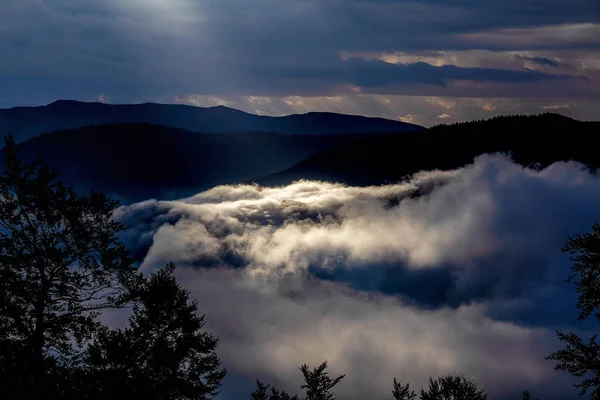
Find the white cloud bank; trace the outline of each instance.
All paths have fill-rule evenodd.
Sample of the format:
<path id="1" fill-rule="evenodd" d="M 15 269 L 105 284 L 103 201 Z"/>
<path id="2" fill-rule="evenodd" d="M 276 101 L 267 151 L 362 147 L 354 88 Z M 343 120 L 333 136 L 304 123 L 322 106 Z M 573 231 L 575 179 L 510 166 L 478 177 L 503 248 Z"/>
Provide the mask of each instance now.
<path id="1" fill-rule="evenodd" d="M 116 210 L 116 217 L 133 227 L 124 238 L 136 252 L 145 254 L 141 267 L 149 271 L 171 260 L 181 266 L 180 277 L 208 315 L 209 327 L 222 339 L 220 354 L 228 369 L 250 379 L 261 378 L 292 391 L 299 385 L 298 364 L 329 361 L 334 373 L 348 374 L 338 390 L 340 399 L 380 398 L 390 392 L 392 376 L 419 386 L 431 375 L 460 371 L 478 380 L 490 393 L 492 399 L 510 398 L 531 387 L 541 399 L 570 399 L 574 393 L 565 375 L 555 373 L 544 357 L 556 347 L 554 328 L 572 325 L 575 315 L 572 289 L 562 281 L 568 274 L 568 264 L 560 249 L 565 237 L 588 229 L 600 211 L 600 180 L 575 163 L 557 163 L 542 171 L 522 168 L 501 155 L 477 157 L 474 164 L 455 171 L 418 173 L 408 182 L 393 185 L 361 188 L 321 182 L 299 182 L 286 187 L 221 186 L 180 201 L 148 201 Z M 327 280 L 314 278 L 325 273 Z"/>

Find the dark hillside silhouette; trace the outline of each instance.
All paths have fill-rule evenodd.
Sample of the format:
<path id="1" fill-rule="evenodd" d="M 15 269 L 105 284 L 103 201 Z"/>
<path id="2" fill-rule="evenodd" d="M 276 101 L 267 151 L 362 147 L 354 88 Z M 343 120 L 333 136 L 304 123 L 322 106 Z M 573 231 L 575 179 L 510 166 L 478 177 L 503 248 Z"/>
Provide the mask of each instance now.
<path id="1" fill-rule="evenodd" d="M 0 128 L 4 135 L 9 132 L 13 133 L 17 142 L 51 131 L 72 129 L 92 125 L 115 123 L 146 123 L 209 133 L 225 132 L 262 131 L 290 134 L 327 134 L 401 132 L 425 129 L 419 126 L 398 121 L 332 113 L 311 113 L 278 117 L 261 116 L 222 106 L 204 108 L 191 106 L 148 103 L 131 105 L 112 105 L 101 103 L 87 103 L 75 101 L 60 100 L 46 106 L 34 107 L 20 107 L 9 109 L 0 109 Z"/>
<path id="2" fill-rule="evenodd" d="M 575 160 L 594 168 L 599 167 L 600 159 L 595 150 L 600 132 L 600 123 L 577 121 L 554 113 L 535 116 L 510 116 L 450 125 L 441 125 L 424 131 L 401 134 L 309 135 L 291 135 L 266 132 L 251 132 L 206 134 L 146 124 L 108 124 L 43 134 L 20 144 L 21 153 L 30 160 L 42 153 L 50 165 L 61 173 L 61 179 L 81 190 L 96 188 L 116 196 L 126 203 L 154 197 L 169 198 L 188 196 L 216 185 L 240 182 L 254 182 L 264 185 L 284 185 L 299 179 L 313 179 L 342 182 L 353 185 L 367 185 L 394 182 L 421 170 L 452 169 L 471 163 L 475 157 L 484 153 L 509 152 L 515 161 L 525 165 L 538 164 L 541 168 L 557 161 Z"/>
<path id="3" fill-rule="evenodd" d="M 422 170 L 440 169 L 445 170 L 457 168 L 471 163 L 476 156 L 486 153 L 510 152 L 515 161 L 524 165 L 537 163 L 544 167 L 554 162 L 573 160 L 583 163 L 594 169 L 600 166 L 600 156 L 597 151 L 600 140 L 600 122 L 581 122 L 554 113 L 532 116 L 509 116 L 456 124 L 435 126 L 426 131 L 396 135 L 384 135 L 369 137 L 343 145 L 327 152 L 313 156 L 286 170 L 272 175 L 255 179 L 254 182 L 264 185 L 284 185 L 299 179 L 314 179 L 341 182 L 352 185 L 367 185 L 398 181 L 406 176 Z"/>
<path id="4" fill-rule="evenodd" d="M 96 188 L 105 192 L 118 195 L 125 201 L 139 201 L 158 196 L 167 196 L 171 191 L 178 195 L 188 192 L 193 193 L 218 184 L 229 183 L 279 171 L 310 156 L 336 147 L 356 137 L 351 135 L 289 135 L 261 132 L 252 132 L 217 134 L 204 134 L 145 124 L 116 124 L 95 126 L 43 134 L 18 145 L 25 158 L 32 159 L 41 153 L 49 165 L 61 173 L 62 180 L 81 189 Z"/>

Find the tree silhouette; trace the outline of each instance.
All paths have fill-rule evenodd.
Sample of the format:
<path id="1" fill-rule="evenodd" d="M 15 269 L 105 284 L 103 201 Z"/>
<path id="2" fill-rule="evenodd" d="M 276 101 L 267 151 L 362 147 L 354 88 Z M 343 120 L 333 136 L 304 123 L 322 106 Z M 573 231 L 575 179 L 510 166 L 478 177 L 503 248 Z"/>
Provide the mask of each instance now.
<path id="1" fill-rule="evenodd" d="M 328 369 L 327 360 L 319 366 L 315 368 L 311 371 L 306 363 L 300 367 L 304 380 L 304 384 L 300 387 L 306 391 L 306 396 L 305 400 L 336 400 L 335 395 L 331 391 L 346 375 L 342 375 L 335 378 L 330 378 Z"/>
<path id="2" fill-rule="evenodd" d="M 271 393 L 269 399 L 270 400 L 300 400 L 297 395 L 293 395 L 293 396 L 284 391 L 280 391 L 272 387 L 271 388 Z"/>
<path id="3" fill-rule="evenodd" d="M 254 390 L 251 395 L 252 396 L 252 400 L 269 400 L 268 390 L 270 386 L 271 385 L 266 385 L 261 382 L 257 380 L 256 382 L 257 384 L 257 389 Z"/>
<path id="4" fill-rule="evenodd" d="M 530 392 L 528 391 L 524 391 L 522 394 L 522 400 L 531 400 L 532 398 L 532 396 Z M 540 400 L 537 398 L 536 396 L 536 400 Z"/>
<path id="5" fill-rule="evenodd" d="M 128 328 L 113 330 L 104 329 L 98 334 L 95 342 L 89 347 L 86 359 L 88 374 L 96 383 L 92 397 L 105 399 L 107 395 L 118 395 L 124 397 L 163 400 L 195 400 L 210 399 L 217 395 L 227 371 L 220 368 L 220 361 L 215 352 L 219 342 L 213 335 L 204 331 L 204 316 L 197 315 L 197 303 L 189 299 L 189 293 L 178 284 L 173 275 L 176 265 L 169 263 L 144 281 L 135 291 L 139 299 L 134 307 Z"/>
<path id="6" fill-rule="evenodd" d="M 474 381 L 458 375 L 446 375 L 435 379 L 429 378 L 429 386 L 427 390 L 421 389 L 420 398 L 422 400 L 486 400 L 488 395 L 483 393 L 485 392 L 479 389 Z"/>
<path id="7" fill-rule="evenodd" d="M 305 396 L 302 400 L 335 400 L 336 398 L 331 391 L 346 375 L 342 375 L 335 378 L 330 378 L 326 360 L 319 366 L 311 370 L 308 365 L 304 364 L 299 368 L 303 375 L 304 382 L 300 388 L 305 390 Z M 284 391 L 280 391 L 257 380 L 257 388 L 252 393 L 252 400 L 300 400 L 297 395 L 291 395 Z"/>
<path id="8" fill-rule="evenodd" d="M 291 395 L 284 391 L 280 391 L 269 385 L 266 385 L 261 382 L 257 380 L 257 388 L 252 393 L 252 400 L 300 400 L 297 395 Z M 270 393 L 268 392 L 270 388 Z"/>
<path id="9" fill-rule="evenodd" d="M 570 260 L 574 262 L 571 267 L 572 273 L 567 280 L 568 283 L 574 283 L 578 296 L 577 307 L 580 311 L 579 320 L 583 320 L 593 314 L 600 323 L 600 314 L 598 310 L 600 303 L 600 226 L 597 222 L 592 225 L 592 231 L 567 239 L 563 251 L 571 254 Z M 600 398 L 600 345 L 597 341 L 597 334 L 590 337 L 587 342 L 574 333 L 566 333 L 557 332 L 558 338 L 566 344 L 565 348 L 550 355 L 546 358 L 557 362 L 555 369 L 566 371 L 576 377 L 585 379 L 573 386 L 580 389 L 580 396 L 585 395 L 590 389 L 593 399 Z"/>
<path id="10" fill-rule="evenodd" d="M 10 134 L 5 140 L 3 152 L 4 169 L 0 178 L 0 382 L 7 397 L 13 392 L 20 398 L 37 398 L 41 392 L 45 398 L 52 398 L 69 388 L 61 385 L 69 375 L 69 368 L 78 363 L 84 344 L 100 326 L 95 319 L 101 310 L 123 306 L 128 301 L 126 289 L 136 273 L 124 245 L 115 236 L 124 227 L 110 218 L 117 203 L 94 191 L 88 196 L 82 196 L 56 181 L 57 174 L 39 160 L 27 163 L 18 154 L 14 139 Z"/>
<path id="11" fill-rule="evenodd" d="M 410 384 L 408 383 L 404 385 L 398 382 L 396 378 L 394 378 L 392 395 L 395 400 L 411 400 L 416 399 L 417 395 L 414 391 L 410 389 Z"/>

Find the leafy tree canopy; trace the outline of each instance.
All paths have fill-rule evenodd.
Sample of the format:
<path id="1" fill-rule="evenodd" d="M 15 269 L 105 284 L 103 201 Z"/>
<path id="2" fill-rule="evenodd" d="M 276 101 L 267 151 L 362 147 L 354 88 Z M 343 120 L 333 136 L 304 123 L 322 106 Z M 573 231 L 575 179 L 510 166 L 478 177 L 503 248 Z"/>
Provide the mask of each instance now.
<path id="1" fill-rule="evenodd" d="M 484 391 L 479 389 L 475 382 L 463 376 L 457 375 L 445 375 L 436 379 L 430 378 L 427 390 L 421 389 L 420 398 L 422 400 L 486 400 L 488 395 L 484 393 Z"/>
<path id="2" fill-rule="evenodd" d="M 0 177 L 0 378 L 5 387 L 20 387 L 22 396 L 29 391 L 44 392 L 49 396 L 58 391 L 59 376 L 65 377 L 65 369 L 77 364 L 84 344 L 100 326 L 96 319 L 101 310 L 123 307 L 129 300 L 127 288 L 135 278 L 136 272 L 126 249 L 116 236 L 123 226 L 110 218 L 117 203 L 94 191 L 88 196 L 79 195 L 56 180 L 57 174 L 39 160 L 27 163 L 19 156 L 12 136 L 8 136 L 3 152 L 5 166 Z"/>
<path id="3" fill-rule="evenodd" d="M 600 227 L 599 223 L 594 223 L 591 231 L 568 238 L 562 250 L 572 255 L 570 259 L 573 263 L 571 267 L 572 273 L 566 282 L 574 284 L 578 295 L 577 307 L 580 312 L 579 319 L 583 320 L 592 315 L 600 322 L 600 313 L 598 309 L 600 305 Z M 558 338 L 565 343 L 565 348 L 549 355 L 547 359 L 556 361 L 555 369 L 569 372 L 573 376 L 583 379 L 574 386 L 579 389 L 582 396 L 591 391 L 592 398 L 600 399 L 600 345 L 597 340 L 598 334 L 593 335 L 587 340 L 574 333 L 567 333 L 557 332 Z"/>
<path id="4" fill-rule="evenodd" d="M 18 153 L 16 143 L 10 135 L 3 150 L 4 168 L 0 177 L 0 385 L 4 398 L 84 399 L 105 398 L 112 396 L 164 400 L 175 399 L 209 399 L 216 395 L 226 374 L 215 352 L 219 340 L 204 330 L 204 316 L 197 315 L 198 306 L 175 280 L 173 264 L 169 264 L 146 279 L 135 268 L 127 250 L 117 236 L 124 226 L 111 217 L 117 203 L 95 191 L 84 197 L 56 180 L 57 174 L 39 159 L 28 163 Z M 98 318 L 104 310 L 132 306 L 133 310 L 127 328 L 113 330 L 103 325 Z"/>
<path id="5" fill-rule="evenodd" d="M 136 291 L 139 299 L 136 303 L 127 328 L 114 330 L 104 329 L 99 332 L 94 342 L 87 351 L 85 360 L 91 374 L 97 381 L 95 393 L 101 398 L 106 398 L 106 393 L 124 395 L 123 390 L 118 387 L 127 388 L 127 395 L 134 398 L 154 399 L 159 400 L 209 399 L 217 395 L 227 372 L 220 367 L 220 361 L 216 354 L 218 339 L 211 334 L 203 330 L 205 323 L 204 317 L 197 314 L 197 303 L 189 299 L 189 293 L 178 284 L 173 276 L 175 265 L 170 263 L 145 280 Z M 110 393 L 115 386 L 119 393 Z M 121 381 L 121 385 L 115 385 L 115 380 Z"/>

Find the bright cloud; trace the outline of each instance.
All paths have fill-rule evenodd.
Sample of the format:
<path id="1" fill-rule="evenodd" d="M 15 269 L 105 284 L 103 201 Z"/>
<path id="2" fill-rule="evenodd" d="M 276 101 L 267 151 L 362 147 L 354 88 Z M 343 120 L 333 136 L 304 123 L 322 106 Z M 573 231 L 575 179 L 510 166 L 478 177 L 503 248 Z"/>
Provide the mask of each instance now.
<path id="1" fill-rule="evenodd" d="M 420 385 L 428 376 L 455 371 L 475 376 L 497 400 L 531 387 L 543 399 L 565 399 L 573 393 L 569 383 L 543 357 L 555 348 L 554 329 L 574 326 L 574 290 L 563 282 L 568 273 L 568 260 L 559 252 L 565 237 L 586 230 L 597 216 L 597 205 L 600 200 L 600 180 L 576 163 L 557 163 L 541 171 L 523 168 L 502 155 L 477 157 L 474 164 L 458 170 L 421 172 L 405 183 L 374 187 L 349 187 L 338 184 L 303 181 L 284 187 L 221 186 L 178 201 L 148 201 L 118 209 L 115 217 L 132 226 L 124 238 L 135 251 L 144 253 L 142 268 L 149 271 L 171 260 L 182 266 L 180 277 L 208 314 L 211 329 L 222 339 L 221 355 L 229 369 L 251 381 L 258 376 L 292 391 L 298 385 L 297 365 L 306 362 L 314 364 L 328 358 L 335 372 L 349 374 L 340 390 L 342 398 L 352 400 L 387 392 L 393 375 Z"/>

